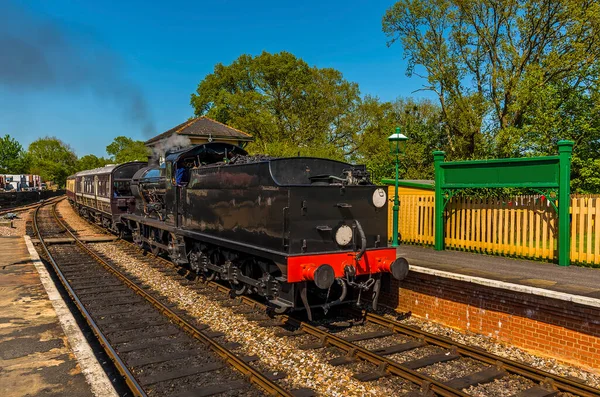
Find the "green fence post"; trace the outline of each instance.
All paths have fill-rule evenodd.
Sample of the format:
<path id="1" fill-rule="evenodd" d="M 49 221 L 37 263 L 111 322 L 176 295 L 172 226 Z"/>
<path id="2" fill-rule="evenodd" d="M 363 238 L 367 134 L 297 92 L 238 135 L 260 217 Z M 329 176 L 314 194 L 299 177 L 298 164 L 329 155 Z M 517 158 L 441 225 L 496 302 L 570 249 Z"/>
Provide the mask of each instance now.
<path id="1" fill-rule="evenodd" d="M 445 156 L 445 151 L 434 151 L 433 154 L 434 158 L 435 174 L 435 226 L 434 246 L 435 250 L 444 250 L 444 198 L 442 194 L 443 175 L 442 174 L 441 164 L 444 160 Z"/>
<path id="2" fill-rule="evenodd" d="M 559 186 L 558 209 L 558 264 L 561 266 L 570 266 L 570 174 L 570 165 L 574 141 L 562 140 L 558 142 L 559 156 Z"/>

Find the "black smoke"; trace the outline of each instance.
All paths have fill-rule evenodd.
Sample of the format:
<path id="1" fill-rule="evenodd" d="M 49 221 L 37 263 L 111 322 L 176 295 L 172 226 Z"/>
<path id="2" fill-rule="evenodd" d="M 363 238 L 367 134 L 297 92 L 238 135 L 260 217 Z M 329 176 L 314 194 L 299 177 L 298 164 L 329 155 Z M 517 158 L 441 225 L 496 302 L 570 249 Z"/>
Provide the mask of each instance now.
<path id="1" fill-rule="evenodd" d="M 140 88 L 128 79 L 122 61 L 118 55 L 105 47 L 93 35 L 77 33 L 59 22 L 38 16 L 6 0 L 0 0 L 0 86 L 16 92 L 55 90 L 77 93 L 88 91 L 102 100 L 110 101 L 122 109 L 122 116 L 140 126 L 147 136 L 155 133 L 153 121 L 147 104 Z"/>

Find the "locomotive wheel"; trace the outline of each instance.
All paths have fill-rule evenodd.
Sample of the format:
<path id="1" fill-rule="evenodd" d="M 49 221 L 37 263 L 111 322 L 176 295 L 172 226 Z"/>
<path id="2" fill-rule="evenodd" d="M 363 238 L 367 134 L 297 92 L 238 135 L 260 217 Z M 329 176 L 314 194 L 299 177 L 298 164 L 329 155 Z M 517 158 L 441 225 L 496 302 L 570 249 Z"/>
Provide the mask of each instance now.
<path id="1" fill-rule="evenodd" d="M 217 279 L 217 274 L 215 271 L 209 270 L 205 272 L 204 273 L 205 279 L 208 281 L 213 281 Z"/>
<path id="2" fill-rule="evenodd" d="M 141 249 L 145 251 L 146 249 L 145 244 L 141 238 L 141 232 L 139 226 L 132 230 L 132 238 L 134 243 Z"/>
<path id="3" fill-rule="evenodd" d="M 231 292 L 236 296 L 240 296 L 246 294 L 248 291 L 248 286 L 244 283 L 240 281 L 235 282 L 230 280 L 229 283 L 232 289 Z M 238 267 L 240 272 L 245 275 L 244 268 L 246 266 L 245 261 L 242 265 Z"/>
<path id="4" fill-rule="evenodd" d="M 161 248 L 158 247 L 158 246 L 151 244 L 150 245 L 150 251 L 154 256 L 158 256 L 161 252 Z"/>
<path id="5" fill-rule="evenodd" d="M 251 259 L 247 259 L 242 262 L 238 268 L 241 273 L 245 276 L 251 278 L 253 277 L 253 270 L 255 262 Z M 237 296 L 240 296 L 251 292 L 251 286 L 247 285 L 246 283 L 240 282 L 235 283 L 230 281 L 230 285 Z"/>
<path id="6" fill-rule="evenodd" d="M 190 253 L 188 266 L 195 274 L 199 275 L 202 269 L 202 259 L 204 255 L 201 250 L 200 245 L 196 243 Z"/>
<path id="7" fill-rule="evenodd" d="M 209 259 L 212 264 L 220 265 L 220 264 L 224 262 L 221 253 L 216 250 L 215 250 L 209 254 Z M 207 281 L 213 281 L 218 279 L 218 273 L 215 271 L 209 269 L 203 272 L 204 276 Z"/>
<path id="8" fill-rule="evenodd" d="M 151 240 L 151 242 L 147 245 L 149 245 L 150 251 L 154 256 L 158 256 L 161 252 L 163 250 L 157 246 L 151 243 L 153 242 L 162 243 L 162 233 L 160 230 L 156 229 L 152 229 L 150 232 L 149 240 Z"/>
<path id="9" fill-rule="evenodd" d="M 240 296 L 246 294 L 248 290 L 248 286 L 245 283 L 241 282 L 233 283 L 235 282 L 230 281 L 231 290 L 234 294 L 236 296 Z"/>

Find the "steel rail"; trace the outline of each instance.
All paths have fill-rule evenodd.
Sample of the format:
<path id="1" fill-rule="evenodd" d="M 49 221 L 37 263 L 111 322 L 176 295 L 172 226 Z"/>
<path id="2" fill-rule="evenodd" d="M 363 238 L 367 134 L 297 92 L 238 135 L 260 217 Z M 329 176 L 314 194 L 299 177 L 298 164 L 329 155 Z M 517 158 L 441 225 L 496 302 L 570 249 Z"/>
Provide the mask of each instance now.
<path id="1" fill-rule="evenodd" d="M 413 370 L 403 367 L 402 364 L 381 356 L 333 334 L 287 315 L 278 315 L 282 322 L 298 328 L 320 340 L 324 346 L 328 345 L 333 346 L 352 354 L 353 356 L 371 363 L 377 366 L 384 366 L 386 372 L 404 379 L 431 391 L 440 396 L 447 397 L 468 397 L 468 394 L 450 387 L 439 381 Z M 241 302 L 259 309 L 266 309 L 266 305 L 256 301 L 246 296 L 240 296 Z M 211 287 L 224 293 L 229 293 L 230 289 L 213 281 L 208 283 Z M 159 259 L 175 266 L 170 262 L 165 260 L 161 258 Z"/>
<path id="2" fill-rule="evenodd" d="M 540 384 L 548 384 L 548 379 L 552 382 L 549 384 L 561 392 L 566 392 L 583 397 L 600 397 L 600 390 L 584 384 L 505 358 L 487 352 L 479 348 L 458 343 L 450 339 L 432 334 L 403 324 L 376 314 L 367 312 L 361 312 L 367 322 L 373 323 L 414 338 L 421 339 L 430 344 L 449 349 L 455 348 L 458 354 L 495 366 L 500 363 L 503 369 L 510 373 L 524 377 Z M 458 391 L 417 372 L 402 368 L 402 364 L 396 363 L 386 358 L 359 347 L 354 344 L 311 325 L 282 314 L 282 321 L 299 328 L 321 340 L 325 343 L 352 353 L 357 357 L 378 365 L 385 360 L 387 371 L 395 375 L 400 376 L 414 383 L 422 385 L 430 381 L 431 391 L 443 396 L 450 395 L 468 396 L 468 394 Z M 265 305 L 245 296 L 241 296 L 241 302 L 256 308 L 266 309 Z M 209 282 L 212 287 L 224 293 L 229 293 L 229 288 L 215 282 Z M 162 261 L 174 266 L 171 262 L 158 257 Z M 400 367 L 401 373 L 396 370 L 396 366 Z M 445 391 L 439 390 L 437 386 L 441 386 Z"/>
<path id="3" fill-rule="evenodd" d="M 40 231 L 39 226 L 37 221 L 40 208 L 52 204 L 54 217 L 56 217 L 56 203 L 47 203 L 37 207 L 33 217 L 33 224 L 34 232 L 37 236 L 48 259 L 63 286 L 94 333 L 107 354 L 111 359 L 120 373 L 124 378 L 127 384 L 134 395 L 140 397 L 146 397 L 147 395 L 143 389 L 121 359 L 84 306 L 64 275 L 49 250 Z"/>
<path id="4" fill-rule="evenodd" d="M 320 339 L 324 345 L 330 345 L 344 350 L 353 357 L 362 359 L 380 367 L 390 374 L 395 375 L 428 389 L 429 390 L 440 396 L 447 397 L 455 396 L 468 397 L 468 394 L 447 385 L 430 377 L 413 370 L 404 367 L 399 363 L 377 354 L 335 335 L 304 322 L 298 322 L 299 328 L 305 332 Z M 294 319 L 288 317 L 288 323 L 294 324 Z"/>
<path id="5" fill-rule="evenodd" d="M 363 312 L 366 321 L 391 329 L 396 332 L 416 338 L 424 338 L 424 342 L 445 348 L 455 347 L 458 354 L 478 360 L 491 365 L 496 365 L 499 361 L 505 370 L 510 373 L 521 376 L 536 382 L 545 382 L 550 379 L 552 383 L 559 391 L 571 393 L 583 397 L 589 397 L 600 396 L 600 390 L 592 387 L 521 363 L 489 353 L 479 348 L 457 343 L 448 338 L 432 334 L 406 325 L 394 320 L 373 313 Z"/>
<path id="6" fill-rule="evenodd" d="M 432 334 L 373 313 L 361 312 L 364 319 L 368 322 L 382 326 L 398 333 L 422 340 L 429 344 L 439 346 L 446 349 L 456 349 L 456 353 L 485 363 L 494 366 L 500 363 L 503 369 L 512 374 L 521 376 L 540 384 L 549 384 L 561 392 L 565 392 L 584 397 L 600 397 L 600 390 L 579 382 L 550 373 L 485 351 L 479 348 L 458 343 L 450 339 Z M 353 352 L 354 356 L 358 357 L 377 365 L 385 361 L 387 371 L 417 384 L 422 384 L 430 383 L 430 390 L 442 396 L 469 396 L 466 393 L 453 389 L 418 372 L 403 368 L 401 364 L 395 362 L 371 352 L 343 339 L 311 325 L 286 315 L 281 315 L 282 321 L 297 327 L 318 338 L 324 343 L 340 348 L 348 352 Z M 265 310 L 266 306 L 246 296 L 241 296 L 241 302 Z M 229 293 L 228 288 L 213 281 L 210 285 L 224 293 Z M 160 258 L 173 266 L 170 262 Z"/>
<path id="7" fill-rule="evenodd" d="M 134 283 L 121 272 L 113 266 L 108 263 L 83 243 L 58 217 L 55 210 L 54 215 L 59 224 L 63 227 L 79 247 L 80 247 L 90 256 L 129 287 L 137 294 L 149 302 L 158 310 L 179 326 L 190 335 L 207 345 L 227 363 L 246 376 L 249 381 L 264 390 L 272 396 L 293 397 L 293 394 L 280 386 L 275 382 L 270 380 L 258 370 L 248 364 L 228 349 L 212 339 L 194 325 L 182 318 L 165 305 Z"/>

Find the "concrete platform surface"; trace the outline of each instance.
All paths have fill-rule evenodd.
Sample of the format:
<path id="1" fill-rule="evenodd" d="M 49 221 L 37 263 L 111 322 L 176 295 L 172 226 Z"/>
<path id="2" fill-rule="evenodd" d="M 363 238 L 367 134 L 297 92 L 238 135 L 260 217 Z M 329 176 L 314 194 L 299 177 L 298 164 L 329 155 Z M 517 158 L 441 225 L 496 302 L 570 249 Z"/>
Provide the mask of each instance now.
<path id="1" fill-rule="evenodd" d="M 40 278 L 23 237 L 0 237 L 0 397 L 31 396 L 93 396 L 91 389 L 71 348 L 52 304 Z"/>
<path id="2" fill-rule="evenodd" d="M 519 290 L 517 286 L 528 287 L 521 292 L 527 292 L 539 295 L 548 290 L 547 296 L 562 299 L 571 296 L 568 300 L 584 304 L 588 303 L 594 306 L 600 306 L 600 269 L 589 268 L 574 266 L 562 267 L 555 264 L 496 256 L 450 250 L 436 251 L 432 248 L 409 245 L 401 245 L 398 249 L 398 254 L 405 257 L 409 261 L 412 271 L 425 272 L 429 269 L 442 276 L 446 273 L 462 276 L 465 281 L 472 281 L 491 280 L 486 285 Z"/>

